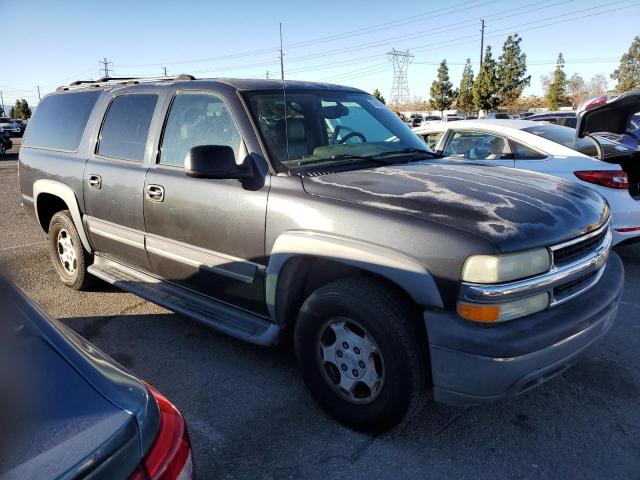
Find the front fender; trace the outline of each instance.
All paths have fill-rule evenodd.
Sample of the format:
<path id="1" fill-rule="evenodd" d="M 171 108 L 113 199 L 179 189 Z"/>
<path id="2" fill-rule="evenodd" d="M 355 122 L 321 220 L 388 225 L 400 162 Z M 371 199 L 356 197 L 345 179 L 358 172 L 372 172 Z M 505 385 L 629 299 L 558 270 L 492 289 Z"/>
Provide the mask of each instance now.
<path id="1" fill-rule="evenodd" d="M 92 251 L 91 246 L 83 226 L 81 214 L 76 196 L 73 190 L 67 185 L 58 181 L 47 179 L 36 180 L 33 186 L 33 192 L 34 206 L 38 223 L 40 223 L 38 211 L 38 196 L 43 193 L 47 193 L 61 198 L 66 204 L 71 214 L 75 226 L 84 247 L 90 254 Z"/>
<path id="2" fill-rule="evenodd" d="M 443 304 L 439 291 L 431 274 L 418 260 L 396 250 L 360 241 L 337 236 L 309 231 L 290 231 L 280 235 L 275 241 L 266 271 L 266 295 L 267 307 L 272 319 L 276 319 L 276 294 L 279 274 L 285 264 L 291 259 L 298 256 L 308 256 L 322 258 L 358 268 L 384 277 L 398 285 L 419 305 L 427 307 L 443 308 Z"/>

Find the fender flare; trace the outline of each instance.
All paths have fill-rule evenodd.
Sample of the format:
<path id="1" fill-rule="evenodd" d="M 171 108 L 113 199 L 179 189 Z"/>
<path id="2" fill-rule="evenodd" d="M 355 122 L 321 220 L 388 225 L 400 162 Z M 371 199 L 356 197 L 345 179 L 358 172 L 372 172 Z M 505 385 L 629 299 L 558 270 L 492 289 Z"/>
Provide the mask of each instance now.
<path id="1" fill-rule="evenodd" d="M 35 182 L 33 186 L 33 195 L 36 218 L 40 222 L 38 211 L 38 196 L 43 193 L 47 193 L 58 197 L 64 201 L 68 207 L 72 217 L 73 222 L 85 249 L 90 253 L 92 252 L 91 246 L 83 226 L 81 214 L 76 196 L 73 190 L 67 185 L 58 181 L 47 179 L 40 179 Z"/>
<path id="2" fill-rule="evenodd" d="M 384 277 L 401 287 L 418 305 L 443 308 L 443 302 L 436 284 L 431 274 L 417 259 L 392 249 L 360 241 L 327 234 L 307 231 L 290 231 L 282 234 L 275 241 L 266 271 L 266 280 L 265 284 L 267 308 L 272 319 L 276 320 L 276 296 L 279 274 L 286 263 L 294 257 L 303 256 L 317 257 L 352 266 Z"/>

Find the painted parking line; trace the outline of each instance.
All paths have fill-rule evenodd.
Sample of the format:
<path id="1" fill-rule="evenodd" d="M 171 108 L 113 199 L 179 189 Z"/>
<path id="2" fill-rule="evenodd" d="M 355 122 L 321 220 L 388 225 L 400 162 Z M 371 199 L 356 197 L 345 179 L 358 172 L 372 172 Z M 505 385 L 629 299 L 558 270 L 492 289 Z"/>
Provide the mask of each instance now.
<path id="1" fill-rule="evenodd" d="M 22 248 L 31 246 L 45 244 L 49 242 L 45 240 L 43 241 L 35 242 L 24 244 L 11 246 L 9 247 L 0 248 L 0 252 L 8 251 Z"/>

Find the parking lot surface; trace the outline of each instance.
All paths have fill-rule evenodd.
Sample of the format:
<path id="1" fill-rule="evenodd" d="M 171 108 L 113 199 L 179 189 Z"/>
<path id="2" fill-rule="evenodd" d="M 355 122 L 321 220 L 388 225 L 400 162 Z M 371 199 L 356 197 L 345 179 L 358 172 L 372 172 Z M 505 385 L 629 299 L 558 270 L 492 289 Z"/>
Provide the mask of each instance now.
<path id="1" fill-rule="evenodd" d="M 76 292 L 62 286 L 56 279 L 43 233 L 27 219 L 20 206 L 16 149 L 0 160 L 0 264 L 48 314 L 60 320 L 167 395 L 185 415 L 190 430 L 198 478 L 365 478 L 370 479 L 411 478 L 466 479 L 529 478 L 640 479 L 640 246 L 618 248 L 626 269 L 626 285 L 617 320 L 607 337 L 594 346 L 582 361 L 549 383 L 511 400 L 464 409 L 449 407 L 429 402 L 421 414 L 405 427 L 377 437 L 352 432 L 331 419 L 316 406 L 304 387 L 290 348 L 268 349 L 245 344 L 104 283 L 91 292 Z"/>

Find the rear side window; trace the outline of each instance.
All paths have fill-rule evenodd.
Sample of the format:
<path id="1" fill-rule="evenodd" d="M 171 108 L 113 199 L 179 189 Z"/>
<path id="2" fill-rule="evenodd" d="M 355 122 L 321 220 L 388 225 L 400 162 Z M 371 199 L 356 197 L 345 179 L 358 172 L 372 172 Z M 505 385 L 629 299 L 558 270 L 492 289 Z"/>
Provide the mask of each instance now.
<path id="1" fill-rule="evenodd" d="M 443 153 L 447 156 L 454 157 L 463 158 L 471 160 L 495 160 L 512 159 L 513 157 L 509 150 L 508 143 L 505 139 L 488 133 L 468 131 L 455 132 L 449 139 Z"/>
<path id="2" fill-rule="evenodd" d="M 106 113 L 99 138 L 98 154 L 110 157 L 132 161 L 143 161 L 149 129 L 158 97 L 154 94 L 136 94 L 134 95 L 122 95 L 115 97 Z"/>
<path id="3" fill-rule="evenodd" d="M 512 146 L 514 155 L 517 160 L 541 160 L 547 158 L 547 156 L 516 142 L 512 142 Z"/>
<path id="4" fill-rule="evenodd" d="M 438 143 L 444 132 L 430 132 L 432 133 L 427 133 L 422 135 L 425 142 L 428 147 L 435 151 L 436 148 Z"/>
<path id="5" fill-rule="evenodd" d="M 86 124 L 96 102 L 101 92 L 97 91 L 60 94 L 47 96 L 38 106 L 33 117 L 30 121 L 23 144 L 28 147 L 46 148 L 58 150 L 73 151 L 77 150 L 81 141 Z"/>

